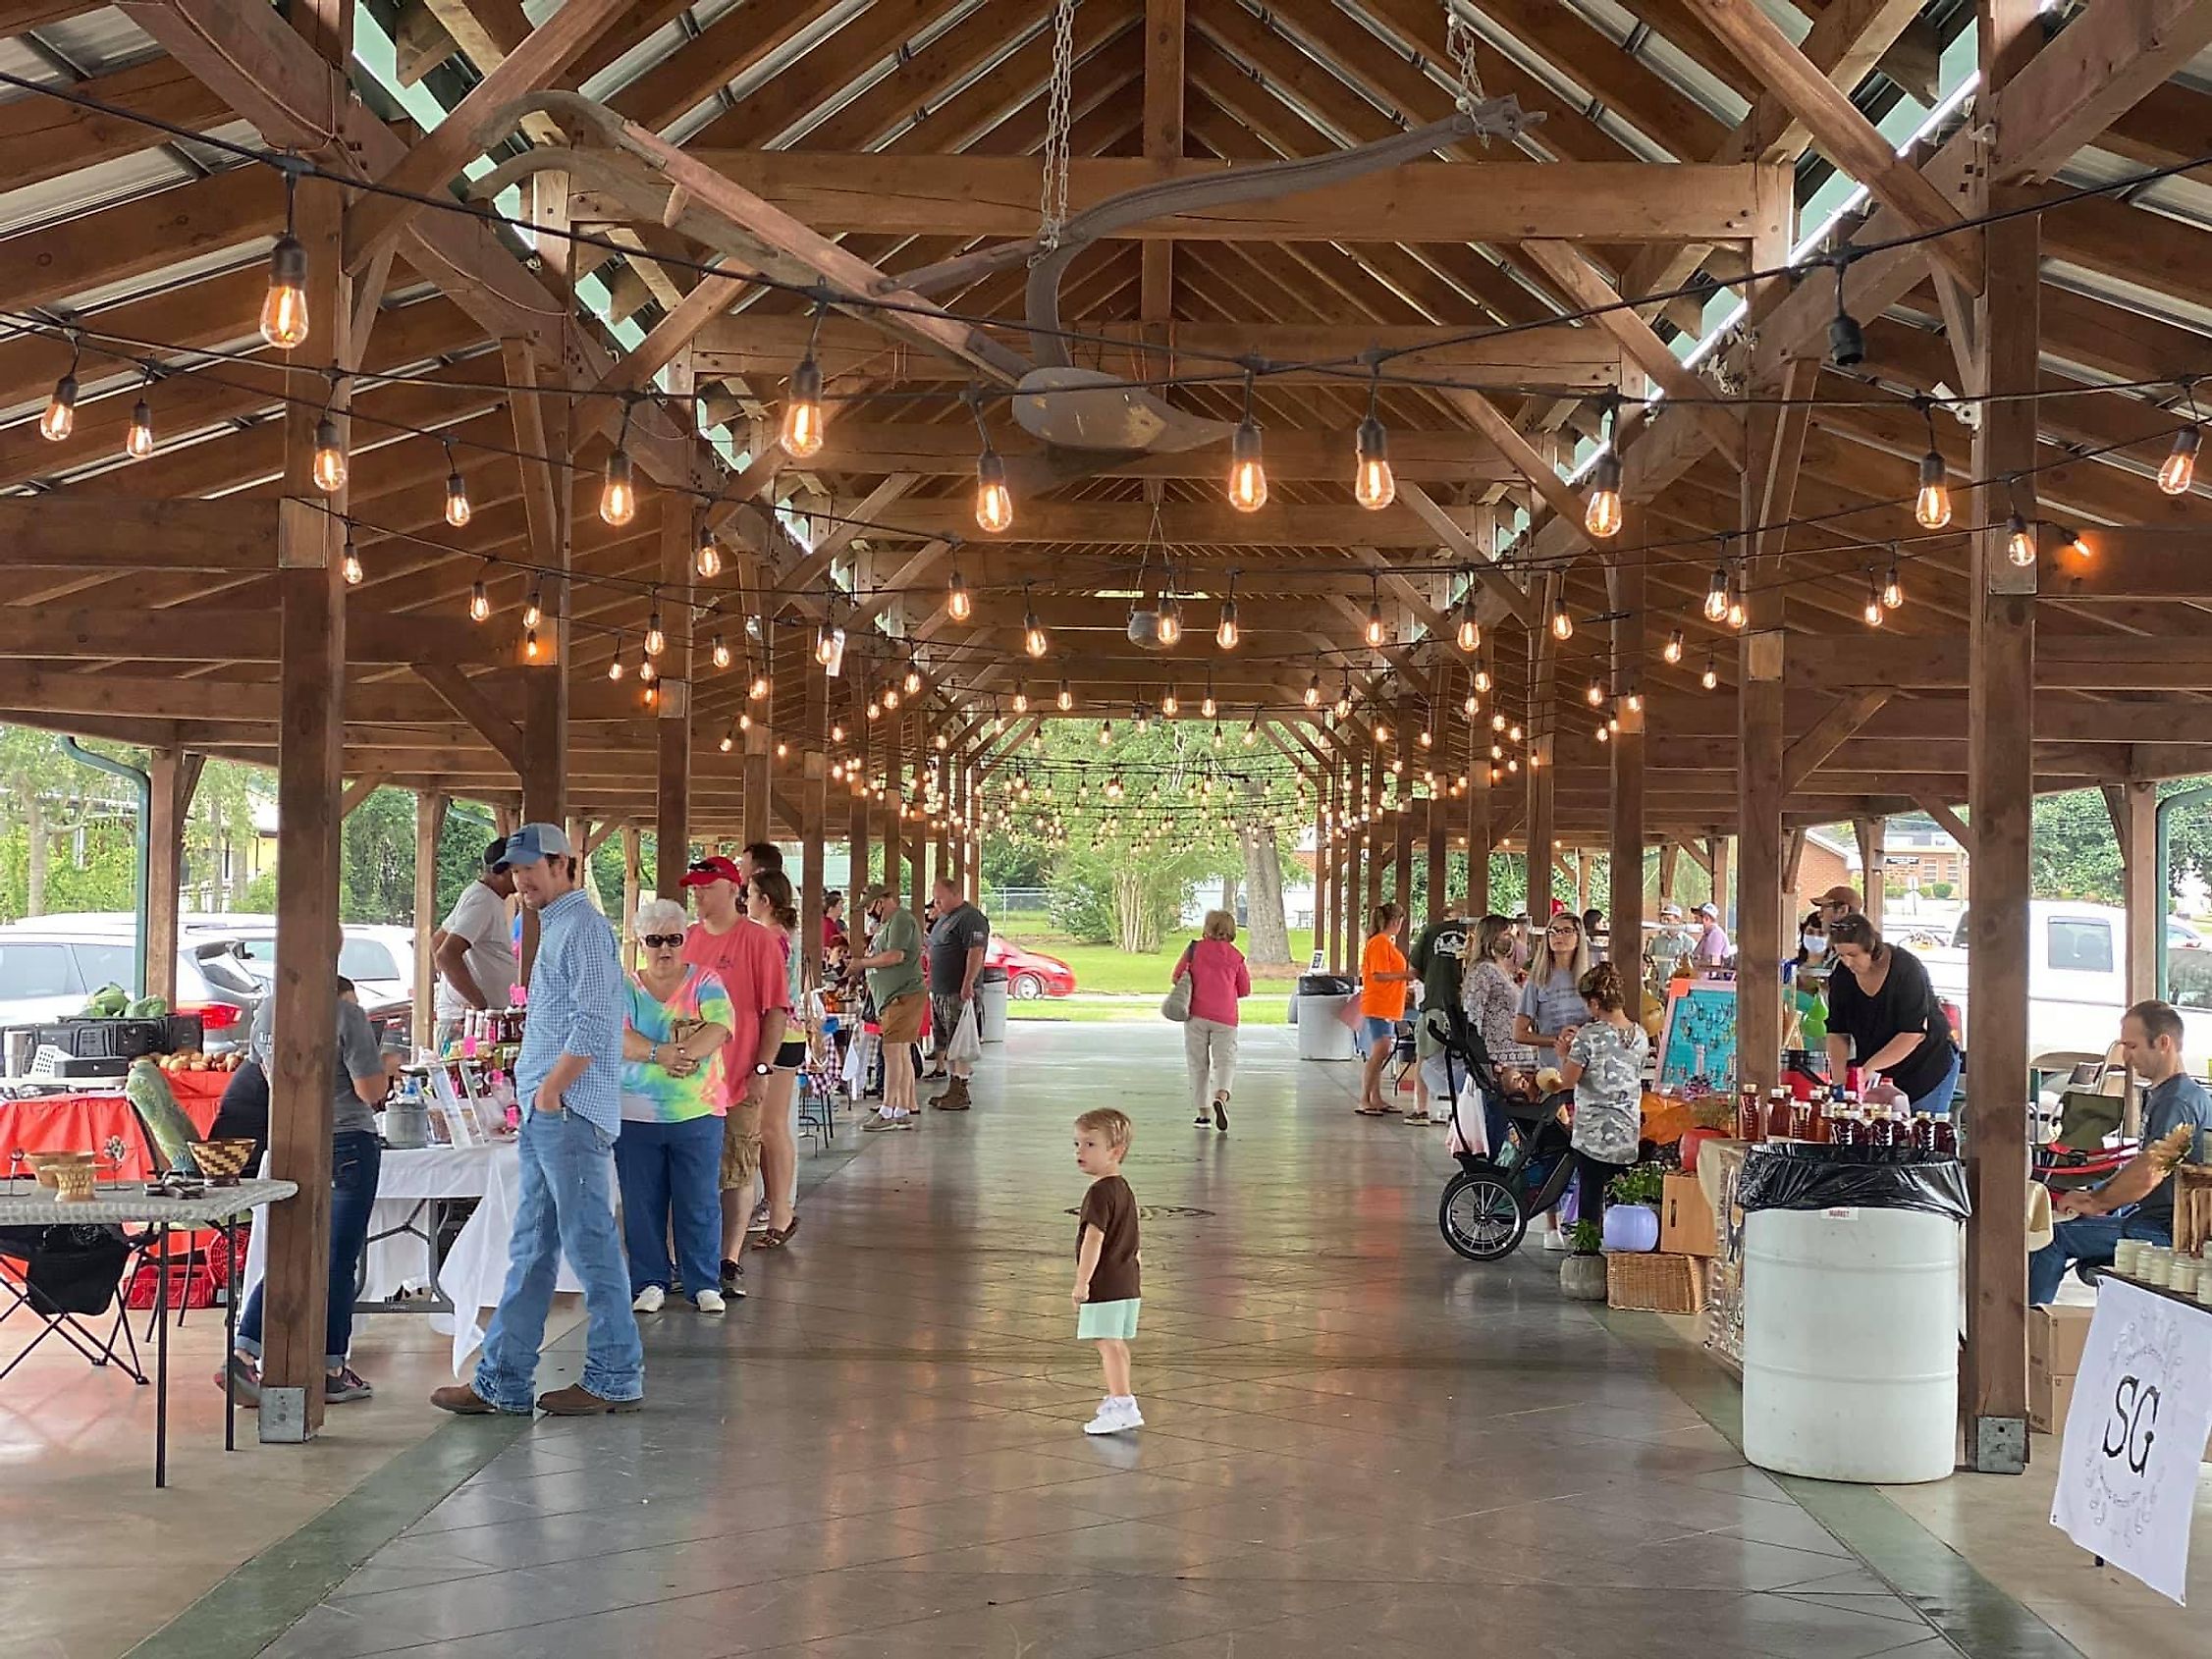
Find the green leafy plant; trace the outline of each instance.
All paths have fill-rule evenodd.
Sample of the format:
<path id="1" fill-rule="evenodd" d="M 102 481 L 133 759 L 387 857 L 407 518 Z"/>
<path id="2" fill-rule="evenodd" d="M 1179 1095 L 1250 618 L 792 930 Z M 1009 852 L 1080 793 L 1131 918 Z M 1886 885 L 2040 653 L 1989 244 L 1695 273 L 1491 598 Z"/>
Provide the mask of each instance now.
<path id="1" fill-rule="evenodd" d="M 1576 1221 L 1569 1230 L 1568 1241 L 1572 1255 L 1592 1256 L 1602 1253 L 1603 1236 L 1601 1227 L 1597 1222 L 1586 1219 Z"/>
<path id="2" fill-rule="evenodd" d="M 1611 1180 L 1606 1187 L 1608 1196 L 1612 1203 L 1655 1205 L 1660 1202 L 1663 1192 L 1663 1172 L 1659 1166 L 1649 1163 L 1633 1166 Z"/>

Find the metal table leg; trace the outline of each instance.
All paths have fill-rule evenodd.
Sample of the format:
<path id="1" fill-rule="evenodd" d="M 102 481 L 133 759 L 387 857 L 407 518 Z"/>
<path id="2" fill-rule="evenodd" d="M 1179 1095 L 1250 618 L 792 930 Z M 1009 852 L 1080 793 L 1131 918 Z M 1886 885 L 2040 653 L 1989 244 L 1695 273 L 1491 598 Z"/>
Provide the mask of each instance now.
<path id="1" fill-rule="evenodd" d="M 237 1289 L 239 1273 L 236 1240 L 236 1214 L 224 1218 L 223 1229 L 226 1248 L 225 1323 L 225 1343 L 222 1361 L 225 1401 L 225 1452 L 236 1451 L 235 1426 L 236 1399 L 231 1372 L 237 1346 Z"/>
<path id="2" fill-rule="evenodd" d="M 167 1221 L 157 1223 L 158 1258 L 155 1297 L 157 1334 L 156 1437 L 154 1484 L 157 1490 L 166 1486 L 166 1417 L 169 1348 L 168 1246 L 170 1230 Z"/>

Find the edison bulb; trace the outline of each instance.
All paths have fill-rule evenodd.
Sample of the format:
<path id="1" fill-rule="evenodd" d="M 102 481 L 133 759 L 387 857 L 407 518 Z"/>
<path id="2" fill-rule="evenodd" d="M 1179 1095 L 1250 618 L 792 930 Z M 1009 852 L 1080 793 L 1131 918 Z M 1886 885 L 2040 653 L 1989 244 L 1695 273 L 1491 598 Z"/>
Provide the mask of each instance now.
<path id="1" fill-rule="evenodd" d="M 315 434 L 315 446 L 310 466 L 311 479 L 317 488 L 325 494 L 335 494 L 345 488 L 349 471 L 346 454 L 339 437 L 336 422 L 327 414 L 318 421 Z"/>
<path id="2" fill-rule="evenodd" d="M 1359 506 L 1370 510 L 1378 510 L 1391 505 L 1395 494 L 1394 475 L 1388 458 L 1386 434 L 1379 420 L 1371 413 L 1359 425 L 1356 442 L 1355 499 Z"/>
<path id="3" fill-rule="evenodd" d="M 610 454 L 605 466 L 602 495 L 599 509 L 603 521 L 614 527 L 625 526 L 634 516 L 637 505 L 632 462 L 625 449 L 618 448 Z"/>
<path id="4" fill-rule="evenodd" d="M 126 439 L 126 451 L 135 459 L 146 458 L 153 453 L 155 442 L 150 405 L 141 397 L 135 405 Z"/>
<path id="5" fill-rule="evenodd" d="M 979 528 L 989 533 L 999 534 L 1009 529 L 1013 522 L 1013 508 L 1002 459 L 995 451 L 987 447 L 978 459 L 975 515 Z"/>
<path id="6" fill-rule="evenodd" d="M 2169 455 L 2161 464 L 2157 477 L 2159 488 L 2171 497 L 2185 494 L 2192 488 L 2194 467 L 2201 440 L 2200 429 L 2192 425 L 2176 433 Z"/>
<path id="7" fill-rule="evenodd" d="M 1923 528 L 1931 530 L 1943 528 L 1950 522 L 1952 511 L 1944 462 L 1939 453 L 1931 449 L 1922 458 L 1915 506 L 1915 519 Z"/>
<path id="8" fill-rule="evenodd" d="M 821 401 L 823 385 L 820 368 L 810 352 L 792 372 L 779 442 L 785 453 L 795 459 L 809 459 L 823 448 L 825 429 Z"/>
<path id="9" fill-rule="evenodd" d="M 306 250 L 289 230 L 277 240 L 271 250 L 268 287 L 259 315 L 259 332 L 271 347 L 291 351 L 305 343 L 310 331 L 310 313 L 304 287 L 307 276 Z"/>
<path id="10" fill-rule="evenodd" d="M 1268 488 L 1262 453 L 1261 431 L 1257 424 L 1247 417 L 1236 429 L 1232 443 L 1232 460 L 1227 489 L 1228 500 L 1235 509 L 1246 512 L 1259 511 L 1268 501 Z"/>
<path id="11" fill-rule="evenodd" d="M 1623 524 L 1623 507 L 1620 493 L 1621 465 L 1618 456 L 1607 451 L 1598 455 L 1592 468 L 1590 492 L 1586 506 L 1585 528 L 1591 536 L 1604 540 L 1618 534 Z"/>

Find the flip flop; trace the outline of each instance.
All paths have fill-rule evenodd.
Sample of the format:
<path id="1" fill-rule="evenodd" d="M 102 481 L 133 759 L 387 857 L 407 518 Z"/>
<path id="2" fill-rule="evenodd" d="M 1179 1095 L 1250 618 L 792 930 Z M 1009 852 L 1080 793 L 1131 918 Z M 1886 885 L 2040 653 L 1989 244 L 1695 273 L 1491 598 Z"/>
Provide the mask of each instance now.
<path id="1" fill-rule="evenodd" d="M 1354 1108 L 1357 1115 L 1376 1117 L 1397 1115 L 1392 1108 L 1384 1107 L 1364 1107 Z"/>

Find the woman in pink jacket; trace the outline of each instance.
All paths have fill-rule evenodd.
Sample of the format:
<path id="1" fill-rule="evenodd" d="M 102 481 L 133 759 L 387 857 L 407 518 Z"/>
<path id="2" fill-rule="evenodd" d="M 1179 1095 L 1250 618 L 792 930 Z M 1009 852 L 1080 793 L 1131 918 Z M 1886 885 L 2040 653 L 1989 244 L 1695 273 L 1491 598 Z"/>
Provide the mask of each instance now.
<path id="1" fill-rule="evenodd" d="M 1200 936 L 1178 961 L 1172 978 L 1178 982 L 1187 975 L 1192 981 L 1190 1018 L 1184 1026 L 1187 1069 L 1197 1109 L 1196 1126 L 1214 1125 L 1221 1133 L 1228 1129 L 1226 1108 L 1238 1051 L 1238 1001 L 1252 990 L 1246 959 L 1233 943 L 1236 929 L 1233 915 L 1222 909 L 1207 913 Z"/>

